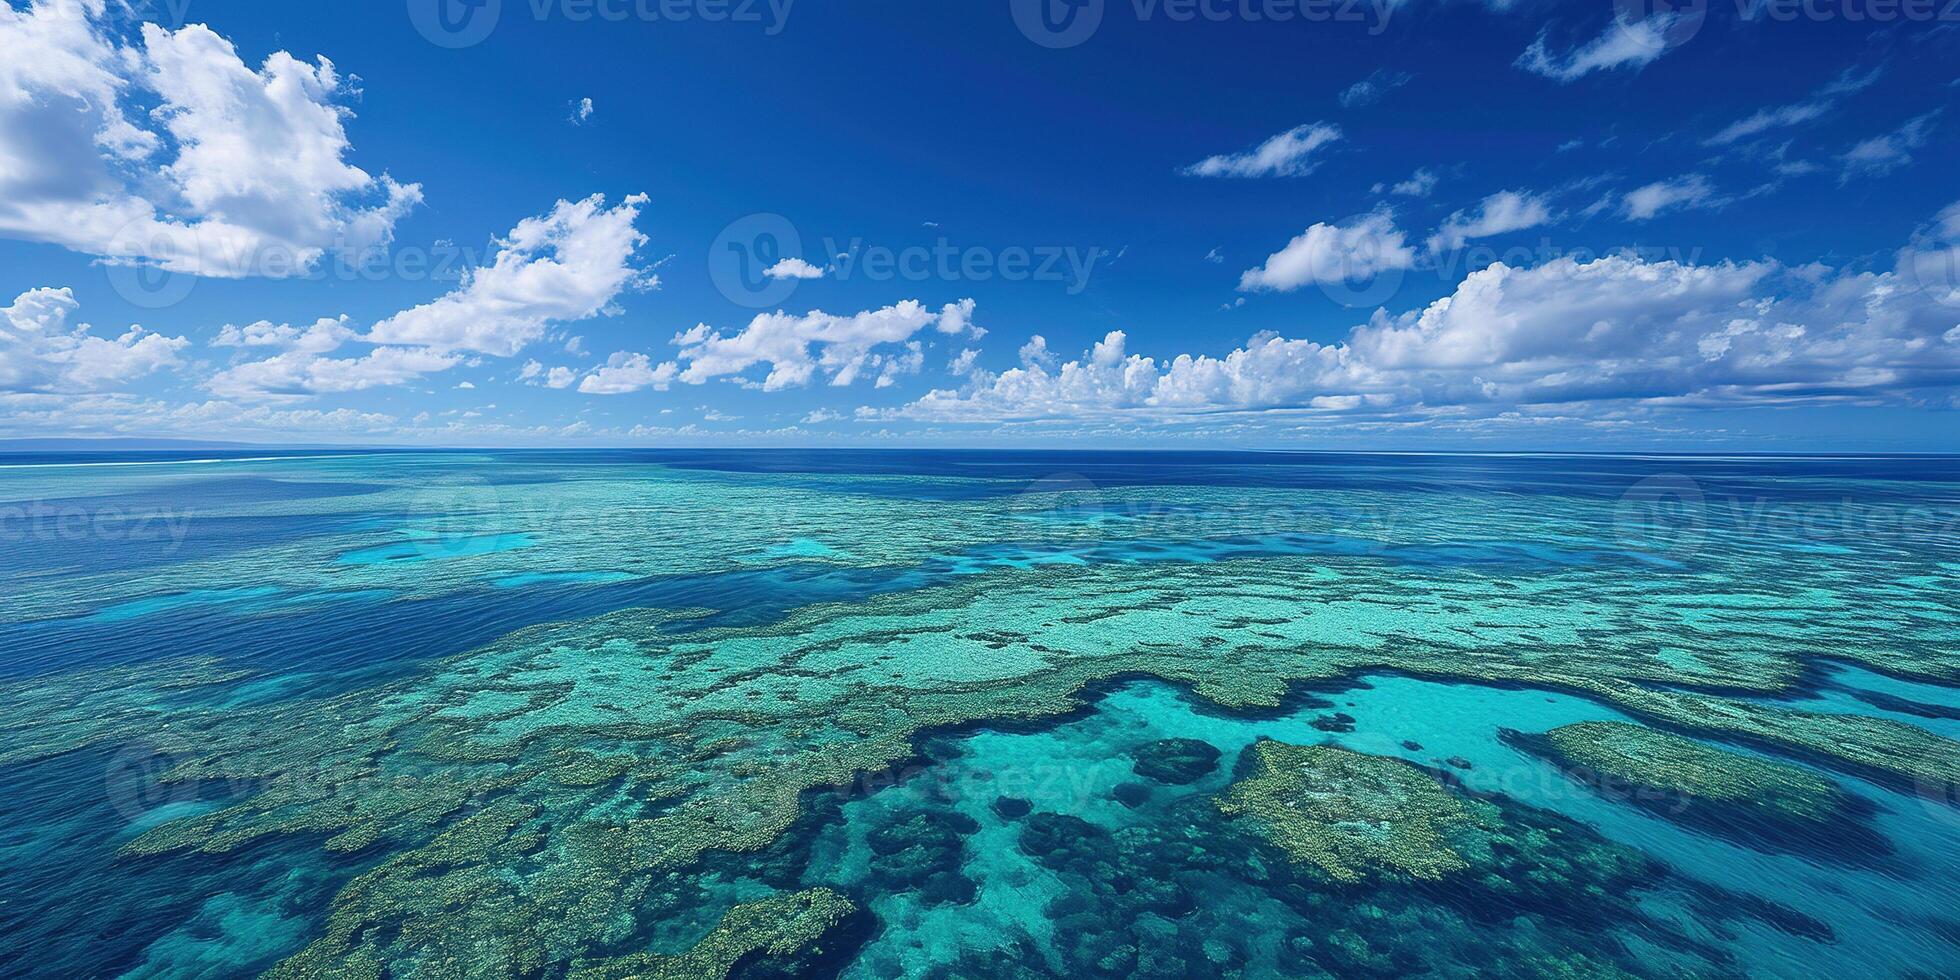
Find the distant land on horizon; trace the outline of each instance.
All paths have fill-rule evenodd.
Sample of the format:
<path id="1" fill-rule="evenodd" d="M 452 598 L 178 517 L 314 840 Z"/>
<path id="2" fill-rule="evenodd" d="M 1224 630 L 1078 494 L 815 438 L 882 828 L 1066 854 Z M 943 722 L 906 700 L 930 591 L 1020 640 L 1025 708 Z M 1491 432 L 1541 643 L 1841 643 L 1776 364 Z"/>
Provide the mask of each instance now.
<path id="1" fill-rule="evenodd" d="M 19 453 L 46 452 L 120 452 L 165 451 L 278 449 L 283 450 L 331 448 L 350 448 L 316 445 L 247 443 L 243 442 L 157 438 L 120 438 L 116 437 L 94 438 L 71 437 L 60 438 L 0 439 L 0 452 Z"/>

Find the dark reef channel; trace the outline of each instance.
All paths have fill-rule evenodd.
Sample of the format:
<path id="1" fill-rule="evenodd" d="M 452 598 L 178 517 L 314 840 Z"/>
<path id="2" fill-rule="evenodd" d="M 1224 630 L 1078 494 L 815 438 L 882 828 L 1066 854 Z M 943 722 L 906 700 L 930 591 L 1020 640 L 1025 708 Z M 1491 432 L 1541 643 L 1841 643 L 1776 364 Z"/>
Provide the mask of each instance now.
<path id="1" fill-rule="evenodd" d="M 829 887 L 851 898 L 869 917 L 826 939 L 825 975 L 971 977 L 1295 976 L 1392 977 L 1424 972 L 1517 976 L 1735 974 L 1774 945 L 1783 957 L 1847 941 L 1822 909 L 1805 909 L 1795 892 L 1760 893 L 1685 873 L 1690 864 L 1622 824 L 1596 825 L 1600 814 L 1638 814 L 1618 802 L 1603 803 L 1489 731 L 1463 732 L 1448 693 L 1503 698 L 1517 706 L 1549 704 L 1538 691 L 1507 692 L 1387 677 L 1351 687 L 1357 731 L 1330 734 L 1313 728 L 1317 698 L 1304 694 L 1291 715 L 1194 710 L 1202 702 L 1174 684 L 1128 676 L 1093 686 L 1070 714 L 1027 722 L 970 724 L 921 735 L 913 760 L 847 786 L 806 792 L 801 817 L 761 855 L 706 855 L 698 871 L 784 890 Z M 1336 880 L 1290 858 L 1217 801 L 1250 772 L 1249 754 L 1266 732 L 1285 741 L 1347 745 L 1427 778 L 1476 818 L 1444 841 L 1464 862 L 1463 870 L 1431 879 L 1377 867 L 1358 881 Z M 1413 683 L 1430 688 L 1442 719 L 1379 730 L 1382 704 L 1404 699 Z M 1553 698 L 1547 721 L 1610 714 L 1578 699 Z M 1658 836 L 1697 856 L 1707 828 L 1686 827 Z M 1476 760 L 1470 773 L 1434 762 L 1444 745 Z M 1479 788 L 1478 781 L 1519 789 L 1518 795 Z"/>

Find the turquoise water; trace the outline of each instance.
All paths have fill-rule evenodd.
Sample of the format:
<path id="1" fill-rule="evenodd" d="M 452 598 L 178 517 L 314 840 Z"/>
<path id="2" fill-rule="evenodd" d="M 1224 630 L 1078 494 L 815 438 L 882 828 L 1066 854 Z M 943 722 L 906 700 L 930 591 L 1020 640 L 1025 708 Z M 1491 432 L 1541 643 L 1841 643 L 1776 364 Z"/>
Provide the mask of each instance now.
<path id="1" fill-rule="evenodd" d="M 1960 950 L 1960 461 L 1938 458 L 1403 457 L 1229 454 L 620 453 L 362 455 L 123 466 L 0 467 L 0 853 L 0 972 L 30 976 L 1199 976 L 1946 976 Z M 1582 780 L 1529 741 L 1588 722 L 1632 726 L 1719 754 L 1641 756 L 1618 783 Z M 1358 784 L 1303 770 L 1281 813 L 1234 811 L 1268 744 L 1338 747 L 1374 775 Z M 1781 822 L 1721 820 L 1767 807 L 1759 770 L 1826 801 Z"/>

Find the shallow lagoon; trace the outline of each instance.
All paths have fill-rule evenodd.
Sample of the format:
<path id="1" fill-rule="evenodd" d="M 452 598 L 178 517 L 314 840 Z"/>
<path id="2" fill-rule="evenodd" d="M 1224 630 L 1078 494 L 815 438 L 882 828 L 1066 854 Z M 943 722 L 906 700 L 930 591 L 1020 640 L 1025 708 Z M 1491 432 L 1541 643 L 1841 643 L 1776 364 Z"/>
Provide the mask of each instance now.
<path id="1" fill-rule="evenodd" d="M 1955 461 L 1028 454 L 512 454 L 233 461 L 180 466 L 0 468 L 0 496 L 30 514 L 103 518 L 20 522 L 0 629 L 0 771 L 17 790 L 1 802 L 0 959 L 34 975 L 722 975 L 770 969 L 813 975 L 1558 975 L 1943 975 L 1960 956 L 1960 793 Z M 1801 767 L 1860 802 L 1846 831 L 1738 841 L 1617 789 L 1584 784 L 1506 738 L 1595 720 L 1650 725 L 1733 755 Z M 1339 747 L 1382 782 L 1276 784 L 1309 812 L 1367 811 L 1370 821 L 1283 828 L 1225 813 L 1259 743 Z M 1399 836 L 1420 802 L 1454 815 L 1440 841 L 1340 880 L 1287 855 L 1288 833 L 1368 853 Z M 1209 744 L 1219 762 L 1185 783 L 1140 777 L 1136 754 L 1158 744 Z M 1422 794 L 1363 800 L 1416 774 Z"/>

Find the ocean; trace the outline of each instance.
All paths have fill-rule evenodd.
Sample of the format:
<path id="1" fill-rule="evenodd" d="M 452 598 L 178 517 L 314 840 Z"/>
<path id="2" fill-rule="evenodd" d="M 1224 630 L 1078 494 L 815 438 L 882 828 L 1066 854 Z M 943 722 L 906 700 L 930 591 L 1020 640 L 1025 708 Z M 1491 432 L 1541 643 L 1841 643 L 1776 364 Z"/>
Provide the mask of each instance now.
<path id="1" fill-rule="evenodd" d="M 889 451 L 232 451 L 0 456 L 0 932 L 0 976 L 777 977 L 1952 976 L 1960 942 L 1960 457 Z"/>

